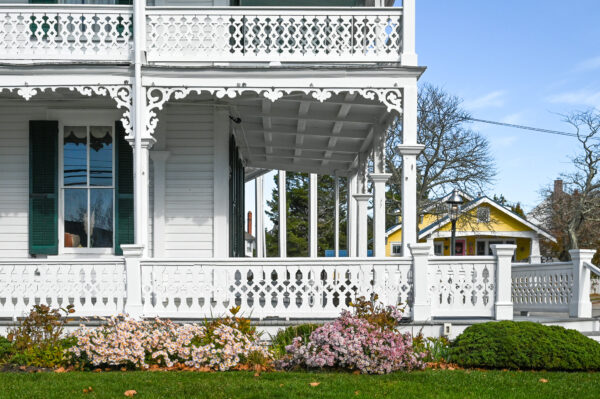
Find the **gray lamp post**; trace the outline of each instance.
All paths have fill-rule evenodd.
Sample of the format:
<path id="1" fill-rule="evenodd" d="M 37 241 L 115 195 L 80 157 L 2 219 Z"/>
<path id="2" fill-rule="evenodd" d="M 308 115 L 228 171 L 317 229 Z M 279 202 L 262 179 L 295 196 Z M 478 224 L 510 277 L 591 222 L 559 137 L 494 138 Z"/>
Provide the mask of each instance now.
<path id="1" fill-rule="evenodd" d="M 445 201 L 449 206 L 449 214 L 451 221 L 451 228 L 452 226 L 451 235 L 451 255 L 455 257 L 456 247 L 455 249 L 456 241 L 456 222 L 459 216 L 460 206 L 463 202 L 463 200 L 456 189 L 454 189 L 451 196 Z"/>

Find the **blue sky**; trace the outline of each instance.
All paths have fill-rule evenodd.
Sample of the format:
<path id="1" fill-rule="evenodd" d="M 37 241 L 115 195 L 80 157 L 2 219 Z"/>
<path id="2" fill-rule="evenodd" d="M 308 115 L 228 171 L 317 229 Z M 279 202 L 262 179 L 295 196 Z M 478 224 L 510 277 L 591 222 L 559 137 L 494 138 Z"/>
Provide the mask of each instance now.
<path id="1" fill-rule="evenodd" d="M 428 68 L 421 80 L 442 87 L 447 91 L 464 99 L 463 105 L 476 118 L 526 125 L 556 130 L 570 131 L 570 126 L 564 123 L 559 115 L 600 105 L 600 0 L 526 0 L 489 1 L 485 0 L 416 0 L 417 23 L 416 46 L 420 64 Z M 503 194 L 510 202 L 520 202 L 527 211 L 538 203 L 540 188 L 549 184 L 563 171 L 570 170 L 570 158 L 577 153 L 578 147 L 576 139 L 477 123 L 473 123 L 472 128 L 484 134 L 490 141 L 498 172 L 497 178 L 487 194 Z M 254 184 L 247 186 L 247 211 L 254 208 Z M 270 173 L 265 180 L 265 196 L 270 197 L 272 177 Z"/>

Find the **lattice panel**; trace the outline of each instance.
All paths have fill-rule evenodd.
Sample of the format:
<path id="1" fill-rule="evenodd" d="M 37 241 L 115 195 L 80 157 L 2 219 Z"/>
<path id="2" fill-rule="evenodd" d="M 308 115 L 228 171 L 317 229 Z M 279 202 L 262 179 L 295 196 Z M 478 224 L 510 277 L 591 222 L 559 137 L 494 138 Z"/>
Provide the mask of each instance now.
<path id="1" fill-rule="evenodd" d="M 374 267 L 374 291 L 378 296 L 380 301 L 388 305 L 400 305 L 405 307 L 405 317 L 410 316 L 413 302 L 413 274 L 411 261 L 400 264 L 386 265 L 378 265 Z"/>
<path id="2" fill-rule="evenodd" d="M 474 317 L 490 317 L 494 315 L 495 292 L 495 263 L 466 263 L 429 264 L 428 271 L 429 290 L 431 295 L 432 317 L 451 315 L 457 317 L 463 316 Z"/>
<path id="3" fill-rule="evenodd" d="M 372 269 L 356 266 L 291 266 L 287 265 L 261 266 L 238 266 L 170 265 L 153 264 L 142 266 L 142 292 L 144 304 L 144 312 L 145 316 L 180 317 L 208 317 L 226 314 L 228 309 L 234 306 L 240 306 L 244 315 L 259 318 L 276 316 L 283 317 L 336 317 L 342 309 L 347 309 L 350 302 L 359 296 L 371 297 L 372 289 L 370 274 Z"/>
<path id="4" fill-rule="evenodd" d="M 354 11 L 350 14 L 342 14 L 337 11 L 298 11 L 281 14 L 271 10 L 243 10 L 230 13 L 217 13 L 207 10 L 187 11 L 165 14 L 160 11 L 148 11 L 147 23 L 148 58 L 152 61 L 178 60 L 197 61 L 320 61 L 354 61 L 361 59 L 371 61 L 398 61 L 402 43 L 402 16 L 398 11 L 381 14 Z"/>
<path id="5" fill-rule="evenodd" d="M 26 314 L 34 304 L 45 304 L 51 307 L 64 307 L 72 303 L 75 307 L 75 316 L 107 316 L 122 313 L 125 297 L 125 279 L 124 264 L 118 262 L 97 264 L 18 264 L 14 265 L 6 264 L 0 264 L 0 317 L 17 317 Z"/>
<path id="6" fill-rule="evenodd" d="M 513 265 L 512 272 L 512 297 L 515 310 L 524 311 L 533 311 L 537 310 L 550 311 L 565 312 L 569 310 L 569 304 L 572 298 L 574 282 L 573 271 L 571 263 L 561 263 L 563 264 L 517 265 Z"/>
<path id="7" fill-rule="evenodd" d="M 106 9 L 96 10 L 83 7 L 71 7 L 63 9 L 54 7 L 47 9 L 34 8 L 6 9 L 0 10 L 0 50 L 4 59 L 47 59 L 71 61 L 75 59 L 88 60 L 103 60 L 122 61 L 130 59 L 133 43 L 133 34 L 132 17 L 131 12 Z"/>

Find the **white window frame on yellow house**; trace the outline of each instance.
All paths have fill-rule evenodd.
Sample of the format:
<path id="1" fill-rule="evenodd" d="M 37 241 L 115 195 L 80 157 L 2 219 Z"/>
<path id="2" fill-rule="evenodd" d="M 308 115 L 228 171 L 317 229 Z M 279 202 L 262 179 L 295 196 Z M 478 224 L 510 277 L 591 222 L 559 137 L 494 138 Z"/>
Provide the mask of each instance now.
<path id="1" fill-rule="evenodd" d="M 390 256 L 402 257 L 402 242 L 390 242 Z M 395 248 L 399 248 L 399 253 L 395 253 Z"/>
<path id="2" fill-rule="evenodd" d="M 489 256 L 493 255 L 491 249 L 491 245 L 496 244 L 516 244 L 516 239 L 512 238 L 505 239 L 499 238 L 477 238 L 475 245 L 475 255 L 480 255 L 478 252 L 478 247 L 480 242 L 484 244 L 485 248 L 483 256 Z M 513 256 L 512 261 L 515 262 L 516 260 L 516 252 Z"/>

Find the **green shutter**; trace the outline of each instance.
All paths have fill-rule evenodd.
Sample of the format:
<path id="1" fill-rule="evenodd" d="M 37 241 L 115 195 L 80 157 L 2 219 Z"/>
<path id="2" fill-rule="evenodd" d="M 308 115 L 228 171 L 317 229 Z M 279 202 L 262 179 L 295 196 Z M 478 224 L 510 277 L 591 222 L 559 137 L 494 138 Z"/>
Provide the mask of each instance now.
<path id="1" fill-rule="evenodd" d="M 131 147 L 125 138 L 125 131 L 121 122 L 117 121 L 115 124 L 115 131 L 116 135 L 115 144 L 115 174 L 116 178 L 115 183 L 115 255 L 122 255 L 121 244 L 134 244 L 134 208 L 133 191 L 134 187 L 133 164 L 133 152 Z"/>
<path id="2" fill-rule="evenodd" d="M 58 121 L 30 121 L 29 144 L 29 252 L 33 255 L 45 254 L 50 255 L 58 255 Z"/>
<path id="3" fill-rule="evenodd" d="M 230 140 L 229 157 L 230 174 L 229 185 L 229 201 L 230 205 L 229 214 L 230 256 L 235 257 L 241 257 L 245 256 L 245 240 L 244 231 L 245 221 L 244 216 L 245 208 L 244 201 L 245 173 L 243 164 L 233 136 L 232 135 Z"/>

